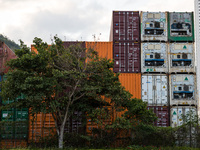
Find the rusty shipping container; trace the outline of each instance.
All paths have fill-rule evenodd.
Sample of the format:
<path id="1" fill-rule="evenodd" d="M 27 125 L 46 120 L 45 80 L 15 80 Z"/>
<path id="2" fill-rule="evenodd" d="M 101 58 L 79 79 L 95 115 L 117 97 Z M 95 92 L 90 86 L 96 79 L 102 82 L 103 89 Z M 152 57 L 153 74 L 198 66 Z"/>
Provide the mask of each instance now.
<path id="1" fill-rule="evenodd" d="M 158 118 L 154 123 L 155 126 L 160 127 L 166 127 L 170 125 L 170 121 L 169 114 L 170 116 L 169 111 L 169 107 L 165 106 L 148 106 L 148 109 L 152 109 L 154 113 L 155 113 Z"/>
<path id="2" fill-rule="evenodd" d="M 136 42 L 115 42 L 113 45 L 113 49 L 114 67 L 114 72 L 129 73 L 139 73 L 141 72 L 141 68 L 140 48 L 141 47 L 140 43 Z"/>
<path id="3" fill-rule="evenodd" d="M 18 58 L 17 57 L 14 52 L 14 51 L 11 50 L 4 42 L 0 42 L 0 73 L 7 73 L 9 69 L 10 68 L 6 66 L 6 64 L 9 60 L 14 59 Z"/>
<path id="4" fill-rule="evenodd" d="M 111 28 L 110 35 L 110 41 L 114 41 L 112 42 L 119 41 L 135 41 L 139 42 L 140 40 L 140 22 L 139 11 L 113 11 L 112 18 Z"/>
<path id="5" fill-rule="evenodd" d="M 113 59 L 113 42 L 86 42 L 86 48 L 88 48 L 86 49 L 91 48 L 97 51 L 100 57 L 109 59 Z"/>

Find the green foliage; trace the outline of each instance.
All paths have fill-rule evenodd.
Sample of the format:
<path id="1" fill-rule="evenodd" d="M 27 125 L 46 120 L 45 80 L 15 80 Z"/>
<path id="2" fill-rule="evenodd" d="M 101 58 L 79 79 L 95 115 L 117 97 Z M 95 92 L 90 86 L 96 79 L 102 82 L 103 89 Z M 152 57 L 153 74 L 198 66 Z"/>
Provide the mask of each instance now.
<path id="1" fill-rule="evenodd" d="M 8 47 L 14 51 L 17 49 L 20 49 L 20 46 L 13 41 L 14 40 L 11 40 L 7 37 L 1 34 L 0 35 L 0 41 L 4 42 Z"/>
<path id="2" fill-rule="evenodd" d="M 54 37 L 54 43 L 50 46 L 38 38 L 33 39 L 34 45 L 38 53 L 32 52 L 21 41 L 21 49 L 16 50 L 17 59 L 11 60 L 7 65 L 12 69 L 6 74 L 7 80 L 3 82 L 2 90 L 1 94 L 4 100 L 11 99 L 17 99 L 15 98 L 22 94 L 26 97 L 13 102 L 12 105 L 16 105 L 18 107 L 24 107 L 31 108 L 31 114 L 42 112 L 45 113 L 50 113 L 54 116 L 58 136 L 61 140 L 64 132 L 64 127 L 67 120 L 73 113 L 74 111 L 91 112 L 98 107 L 100 108 L 104 105 L 108 105 L 105 99 L 110 99 L 113 106 L 117 107 L 122 106 L 127 103 L 131 96 L 129 92 L 125 91 L 118 79 L 119 74 L 114 74 L 111 68 L 113 66 L 113 62 L 104 58 L 100 58 L 97 53 L 92 49 L 88 49 L 82 48 L 80 44 L 71 46 L 65 49 L 62 42 L 58 37 Z"/>

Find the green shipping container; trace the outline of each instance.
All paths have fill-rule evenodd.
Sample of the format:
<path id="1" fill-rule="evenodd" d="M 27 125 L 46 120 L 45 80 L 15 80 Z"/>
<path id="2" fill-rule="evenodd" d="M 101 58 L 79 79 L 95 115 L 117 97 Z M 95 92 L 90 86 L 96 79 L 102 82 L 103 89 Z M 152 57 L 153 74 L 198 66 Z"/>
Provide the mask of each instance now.
<path id="1" fill-rule="evenodd" d="M 28 137 L 28 108 L 16 109 L 18 108 L 11 108 L 13 109 L 3 110 L 1 112 L 1 135 L 1 139 L 27 139 Z M 4 101 L 2 102 L 4 105 L 9 104 L 13 102 L 13 100 Z M 18 97 L 17 99 L 19 99 Z"/>
<path id="2" fill-rule="evenodd" d="M 183 41 L 184 42 L 194 42 L 195 37 L 194 36 L 194 17 L 193 12 L 168 12 L 168 40 L 171 42 L 179 42 Z"/>

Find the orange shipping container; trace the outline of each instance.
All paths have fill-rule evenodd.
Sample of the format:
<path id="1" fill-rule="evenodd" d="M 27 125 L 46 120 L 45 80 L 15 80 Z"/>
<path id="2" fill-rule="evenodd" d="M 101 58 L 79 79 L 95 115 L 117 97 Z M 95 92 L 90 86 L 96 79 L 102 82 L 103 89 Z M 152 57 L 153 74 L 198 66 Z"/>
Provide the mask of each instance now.
<path id="1" fill-rule="evenodd" d="M 6 140 L 1 140 L 0 143 L 0 149 L 4 149 L 17 148 L 26 148 L 27 146 L 27 140 L 13 139 L 4 139 Z"/>
<path id="2" fill-rule="evenodd" d="M 86 48 L 88 48 L 86 49 L 91 48 L 97 51 L 100 57 L 109 59 L 113 59 L 113 42 L 86 42 Z"/>
<path id="3" fill-rule="evenodd" d="M 119 78 L 120 81 L 123 87 L 124 85 L 125 89 L 125 90 L 129 91 L 132 95 L 132 99 L 133 98 L 141 99 L 141 73 L 120 73 Z M 125 112 L 126 110 L 122 111 L 119 111 L 121 112 L 115 111 L 114 114 L 114 120 L 119 117 L 123 117 L 122 116 Z"/>
<path id="4" fill-rule="evenodd" d="M 141 73 L 122 73 L 119 75 L 119 79 L 122 85 L 123 86 L 124 86 L 126 90 L 130 92 L 133 96 L 131 97 L 134 98 L 141 99 Z"/>
<path id="5" fill-rule="evenodd" d="M 39 113 L 39 114 L 32 116 L 31 114 L 29 117 L 29 142 L 37 142 L 42 138 L 50 136 L 56 134 L 56 131 L 54 119 L 51 114 L 49 114 Z"/>

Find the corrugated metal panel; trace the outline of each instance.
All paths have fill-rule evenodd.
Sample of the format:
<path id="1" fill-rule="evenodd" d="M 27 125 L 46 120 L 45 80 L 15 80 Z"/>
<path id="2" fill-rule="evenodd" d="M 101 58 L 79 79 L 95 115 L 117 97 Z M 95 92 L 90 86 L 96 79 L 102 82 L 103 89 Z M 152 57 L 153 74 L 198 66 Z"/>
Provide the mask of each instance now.
<path id="1" fill-rule="evenodd" d="M 35 49 L 34 45 L 31 45 L 31 51 L 36 53 L 37 55 L 38 53 L 38 52 L 36 48 Z"/>
<path id="2" fill-rule="evenodd" d="M 85 42 L 77 41 L 63 41 L 63 45 L 66 49 L 67 48 L 71 45 L 79 45 L 83 48 L 85 48 L 86 47 Z"/>
<path id="3" fill-rule="evenodd" d="M 131 97 L 134 98 L 141 99 L 141 74 L 139 73 L 121 73 L 119 76 L 119 81 L 121 82 L 122 86 L 124 86 L 126 90 L 130 92 L 133 96 Z"/>
<path id="4" fill-rule="evenodd" d="M 196 107 L 186 106 L 174 106 L 176 107 L 172 107 L 170 111 L 171 113 L 170 112 L 171 117 L 170 115 L 171 121 L 171 127 L 175 127 L 180 126 L 184 123 L 183 120 L 183 115 L 185 116 L 191 112 L 193 117 L 196 115 L 197 115 L 197 111 Z"/>
<path id="5" fill-rule="evenodd" d="M 141 41 L 166 41 L 168 40 L 167 35 L 167 12 L 141 12 Z"/>
<path id="6" fill-rule="evenodd" d="M 196 75 L 184 74 L 177 74 L 173 75 L 169 75 L 170 94 L 170 105 L 197 105 L 196 92 Z"/>
<path id="7" fill-rule="evenodd" d="M 111 31 L 110 40 L 115 42 L 116 41 L 140 41 L 140 22 L 139 11 L 113 11 L 112 21 L 112 25 L 111 29 L 112 31 Z"/>
<path id="8" fill-rule="evenodd" d="M 171 12 L 169 13 L 168 14 L 168 32 L 169 36 L 168 34 L 169 41 L 194 41 L 194 23 L 193 12 Z"/>
<path id="9" fill-rule="evenodd" d="M 148 103 L 149 106 L 168 106 L 168 79 L 167 75 L 159 74 L 161 75 L 155 74 L 156 75 L 148 74 L 146 75 L 142 75 L 142 99 L 143 101 Z"/>
<path id="10" fill-rule="evenodd" d="M 9 69 L 10 68 L 6 66 L 6 63 L 12 59 L 16 59 L 17 57 L 15 54 L 5 43 L 1 42 L 0 45 L 0 72 L 7 73 Z"/>
<path id="11" fill-rule="evenodd" d="M 29 142 L 37 142 L 42 138 L 56 134 L 55 123 L 53 118 L 51 114 L 47 114 L 41 113 L 39 114 L 37 114 L 33 116 L 30 113 L 29 118 Z"/>
<path id="12" fill-rule="evenodd" d="M 0 143 L 0 148 L 3 149 L 17 148 L 21 147 L 19 148 L 24 148 L 28 146 L 27 142 L 28 141 L 24 140 L 10 139 L 8 140 L 1 140 Z"/>
<path id="13" fill-rule="evenodd" d="M 175 72 L 195 72 L 195 56 L 194 43 L 169 43 L 169 62 L 170 60 L 169 71 L 170 73 Z"/>
<path id="14" fill-rule="evenodd" d="M 167 73 L 168 71 L 168 47 L 166 43 L 141 43 L 141 72 L 158 72 Z"/>
<path id="15" fill-rule="evenodd" d="M 169 112 L 169 107 L 165 106 L 148 106 L 148 109 L 153 109 L 153 111 L 156 115 L 158 117 L 157 121 L 154 122 L 154 125 L 160 127 L 166 127 L 170 125 Z"/>
<path id="16" fill-rule="evenodd" d="M 107 114 L 108 112 L 107 116 L 109 116 L 108 118 L 104 119 L 103 119 L 98 123 L 94 122 L 91 118 L 87 118 L 86 128 L 86 132 L 88 135 L 92 135 L 92 130 L 96 128 L 97 129 L 101 129 L 105 128 L 106 125 L 111 125 L 114 120 L 113 121 L 114 117 L 113 114 L 114 116 L 114 114 L 112 106 L 105 106 L 107 109 Z"/>
<path id="17" fill-rule="evenodd" d="M 91 48 L 97 51 L 100 57 L 109 59 L 113 59 L 113 42 L 86 42 L 86 48 L 88 48 L 86 49 Z"/>
<path id="18" fill-rule="evenodd" d="M 140 64 L 141 60 L 140 55 L 140 43 L 134 42 L 115 42 L 113 46 L 114 60 L 114 72 L 129 73 L 140 73 L 141 71 Z"/>

